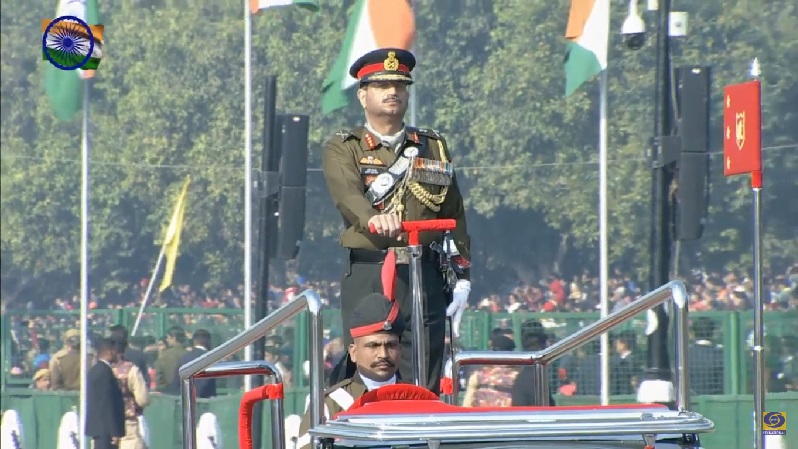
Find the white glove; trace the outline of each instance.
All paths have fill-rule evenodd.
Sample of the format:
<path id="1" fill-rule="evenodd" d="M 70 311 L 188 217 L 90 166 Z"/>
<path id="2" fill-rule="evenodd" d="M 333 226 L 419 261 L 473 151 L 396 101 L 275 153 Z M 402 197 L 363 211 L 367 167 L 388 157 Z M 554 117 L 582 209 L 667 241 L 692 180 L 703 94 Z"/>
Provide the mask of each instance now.
<path id="1" fill-rule="evenodd" d="M 459 328 L 463 313 L 467 307 L 469 295 L 471 290 L 471 282 L 467 280 L 458 280 L 453 290 L 452 301 L 446 310 L 447 317 L 451 317 L 451 324 L 454 334 L 459 337 Z"/>

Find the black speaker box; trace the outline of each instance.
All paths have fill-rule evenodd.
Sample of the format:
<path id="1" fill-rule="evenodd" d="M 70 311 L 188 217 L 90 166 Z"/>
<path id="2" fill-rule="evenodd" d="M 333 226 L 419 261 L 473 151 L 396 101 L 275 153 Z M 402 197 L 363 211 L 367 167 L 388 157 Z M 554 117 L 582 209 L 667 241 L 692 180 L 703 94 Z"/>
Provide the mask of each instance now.
<path id="1" fill-rule="evenodd" d="M 282 126 L 281 155 L 280 171 L 282 180 L 281 185 L 289 187 L 305 187 L 307 178 L 308 143 L 309 121 L 309 117 L 302 115 L 284 115 L 280 117 Z"/>
<path id="2" fill-rule="evenodd" d="M 279 235 L 277 243 L 276 254 L 277 258 L 290 259 L 294 259 L 298 255 L 300 242 L 302 241 L 304 235 L 305 215 L 305 187 L 282 187 L 280 193 L 279 218 Z"/>
<path id="3" fill-rule="evenodd" d="M 690 67 L 678 67 L 677 72 L 677 97 L 680 122 L 679 128 L 682 144 L 682 152 L 700 153 L 709 151 L 710 141 L 709 135 L 711 82 L 710 77 L 710 67 L 688 66 Z"/>
<path id="4" fill-rule="evenodd" d="M 676 229 L 677 239 L 683 241 L 699 239 L 702 234 L 708 210 L 709 184 L 709 153 L 689 153 L 683 152 L 681 155 L 678 176 L 678 203 L 676 219 Z"/>

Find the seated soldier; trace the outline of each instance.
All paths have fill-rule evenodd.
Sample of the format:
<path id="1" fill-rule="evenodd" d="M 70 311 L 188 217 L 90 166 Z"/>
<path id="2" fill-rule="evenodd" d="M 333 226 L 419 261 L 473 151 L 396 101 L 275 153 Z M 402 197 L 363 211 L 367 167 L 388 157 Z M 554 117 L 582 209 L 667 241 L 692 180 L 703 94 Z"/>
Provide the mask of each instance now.
<path id="1" fill-rule="evenodd" d="M 398 303 L 381 294 L 373 293 L 364 298 L 354 310 L 350 319 L 351 326 L 350 333 L 353 340 L 348 349 L 347 355 L 356 366 L 356 371 L 353 377 L 331 386 L 324 394 L 324 419 L 329 419 L 338 413 L 346 410 L 362 395 L 383 386 L 397 383 L 398 363 L 401 357 L 401 336 L 405 327 L 403 315 L 399 311 Z M 296 447 L 303 449 L 311 449 L 311 436 L 307 433 L 311 425 L 309 411 L 306 411 L 301 423 Z"/>

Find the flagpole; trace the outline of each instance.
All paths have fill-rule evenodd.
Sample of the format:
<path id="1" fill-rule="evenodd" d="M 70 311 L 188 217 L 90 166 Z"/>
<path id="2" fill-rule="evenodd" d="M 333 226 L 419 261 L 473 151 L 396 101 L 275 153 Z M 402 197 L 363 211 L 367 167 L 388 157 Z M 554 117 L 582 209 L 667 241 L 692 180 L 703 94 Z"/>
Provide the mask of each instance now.
<path id="1" fill-rule="evenodd" d="M 417 118 L 417 110 L 416 87 L 416 83 L 410 85 L 409 112 L 409 125 L 416 128 Z M 412 47 L 411 46 L 411 51 L 416 58 L 418 58 L 417 50 L 417 46 L 415 42 L 415 35 L 414 38 L 414 43 Z M 413 10 L 418 0 L 410 0 L 410 4 L 411 10 Z"/>
<path id="2" fill-rule="evenodd" d="M 80 354 L 81 372 L 80 379 L 79 436 L 79 445 L 81 449 L 86 449 L 85 425 L 86 421 L 88 359 L 88 317 L 89 287 L 89 163 L 90 146 L 89 137 L 89 111 L 91 79 L 84 79 L 84 86 L 82 116 L 82 154 L 81 207 L 81 233 L 80 262 L 80 338 L 81 350 Z"/>
<path id="3" fill-rule="evenodd" d="M 607 116 L 607 69 L 604 69 L 600 74 L 599 115 L 599 224 L 600 272 L 600 310 L 601 318 L 605 318 L 609 313 L 608 282 L 608 254 L 607 167 L 607 147 L 608 143 Z M 610 357 L 609 336 L 606 332 L 600 336 L 601 352 L 601 405 L 609 405 L 609 364 Z"/>
<path id="4" fill-rule="evenodd" d="M 252 318 L 253 307 L 252 298 L 252 190 L 253 186 L 252 177 L 252 119 L 251 115 L 252 103 L 252 84 L 251 80 L 252 70 L 252 50 L 251 13 L 248 0 L 244 0 L 244 53 L 245 75 L 244 79 L 245 89 L 244 95 L 245 131 L 245 169 L 244 222 L 244 313 L 245 329 L 249 329 L 253 325 Z M 245 360 L 249 361 L 253 360 L 253 345 L 248 345 L 245 349 Z M 252 376 L 245 376 L 245 390 L 249 391 L 252 387 Z"/>
<path id="5" fill-rule="evenodd" d="M 165 256 L 166 243 L 164 242 L 162 246 L 154 269 L 147 288 L 134 325 L 131 332 L 131 336 L 135 336 L 145 309 L 152 292 L 156 277 L 159 271 Z"/>

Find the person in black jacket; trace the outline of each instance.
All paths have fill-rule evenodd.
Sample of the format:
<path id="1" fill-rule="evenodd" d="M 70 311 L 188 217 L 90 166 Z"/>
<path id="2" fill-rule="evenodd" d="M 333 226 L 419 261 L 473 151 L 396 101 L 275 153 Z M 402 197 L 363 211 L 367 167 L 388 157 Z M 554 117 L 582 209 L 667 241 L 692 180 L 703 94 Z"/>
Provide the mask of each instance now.
<path id="1" fill-rule="evenodd" d="M 118 449 L 120 440 L 125 434 L 124 402 L 122 393 L 111 366 L 118 361 L 119 355 L 113 341 L 106 338 L 96 340 L 96 348 L 98 360 L 88 372 L 87 387 L 87 407 L 84 434 L 93 439 L 93 449 Z"/>
<path id="2" fill-rule="evenodd" d="M 180 388 L 179 368 L 185 364 L 205 354 L 211 349 L 211 335 L 206 329 L 199 329 L 193 333 L 192 340 L 193 345 L 179 360 L 170 390 L 179 394 Z M 206 379 L 195 379 L 195 393 L 197 398 L 208 398 L 216 396 L 216 380 L 212 378 Z"/>
<path id="3" fill-rule="evenodd" d="M 512 398 L 512 406 L 534 406 L 533 389 L 534 381 L 533 374 L 534 366 L 525 366 L 516 378 L 511 392 Z M 522 325 L 522 349 L 525 351 L 536 351 L 545 349 L 547 343 L 548 337 L 541 326 L 534 320 L 529 320 Z M 554 407 L 555 403 L 551 390 L 556 386 L 549 385 L 549 405 Z"/>
<path id="4" fill-rule="evenodd" d="M 123 342 L 126 347 L 124 354 L 120 354 L 124 360 L 126 360 L 137 366 L 143 377 L 148 388 L 150 385 L 150 378 L 147 363 L 147 356 L 141 351 L 130 346 L 128 338 L 128 331 L 123 325 L 115 325 L 110 327 L 109 332 L 110 333 L 109 337 L 116 341 Z"/>

